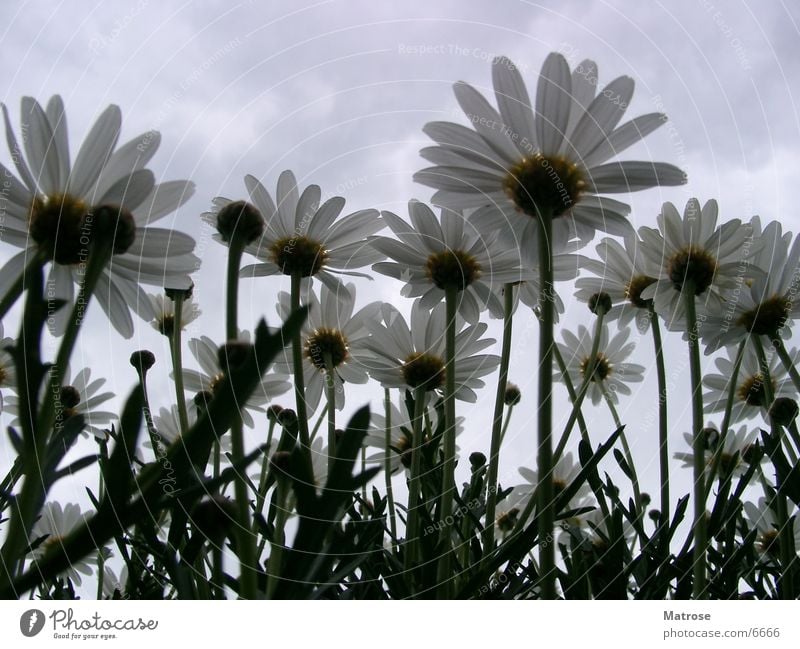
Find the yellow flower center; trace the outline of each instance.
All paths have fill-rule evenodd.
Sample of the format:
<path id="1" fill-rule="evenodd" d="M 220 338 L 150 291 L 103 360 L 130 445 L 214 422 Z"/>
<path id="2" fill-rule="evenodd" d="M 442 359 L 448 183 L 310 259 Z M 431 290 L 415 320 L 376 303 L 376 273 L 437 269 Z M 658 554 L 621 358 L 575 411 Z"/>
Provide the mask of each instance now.
<path id="1" fill-rule="evenodd" d="M 555 217 L 560 216 L 572 208 L 579 200 L 586 183 L 583 170 L 565 157 L 555 156 L 550 157 L 536 154 L 524 158 L 510 169 L 504 181 L 504 188 L 506 193 L 520 211 L 532 217 L 537 217 L 543 212 Z"/>

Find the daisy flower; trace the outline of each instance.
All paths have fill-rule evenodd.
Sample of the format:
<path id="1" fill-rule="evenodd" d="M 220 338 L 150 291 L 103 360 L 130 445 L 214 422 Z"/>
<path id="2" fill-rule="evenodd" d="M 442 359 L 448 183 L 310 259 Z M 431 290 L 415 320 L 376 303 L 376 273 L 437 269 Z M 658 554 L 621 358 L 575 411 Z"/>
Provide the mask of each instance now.
<path id="1" fill-rule="evenodd" d="M 639 295 L 644 300 L 653 299 L 656 312 L 664 319 L 669 329 L 678 329 L 685 326 L 685 306 L 682 297 L 685 285 L 690 282 L 703 313 L 723 312 L 726 307 L 725 293 L 736 286 L 747 266 L 746 258 L 755 252 L 755 246 L 749 246 L 745 243 L 752 240 L 752 227 L 735 218 L 717 227 L 718 207 L 716 200 L 709 200 L 702 207 L 695 197 L 687 202 L 682 218 L 673 203 L 665 202 L 658 217 L 658 229 L 643 227 L 638 230 L 642 240 L 641 251 L 648 268 L 658 269 L 657 281 L 644 288 Z"/>
<path id="2" fill-rule="evenodd" d="M 734 401 L 730 419 L 731 423 L 752 419 L 759 414 L 767 421 L 769 404 L 765 404 L 766 398 L 765 381 L 755 346 L 750 340 L 746 345 L 734 392 Z M 703 383 L 708 390 L 703 395 L 705 413 L 724 412 L 730 387 L 738 346 L 728 346 L 725 351 L 725 355 L 715 359 L 715 364 L 719 373 L 709 373 L 704 376 Z M 795 398 L 796 394 L 790 378 L 777 354 L 767 352 L 773 396 Z M 793 347 L 789 352 L 790 357 L 796 361 L 800 359 L 800 352 Z"/>
<path id="3" fill-rule="evenodd" d="M 101 113 L 71 163 L 66 116 L 61 98 L 54 95 L 44 110 L 34 98 L 22 98 L 21 119 L 22 148 L 12 128 L 7 108 L 3 105 L 8 146 L 20 179 L 0 164 L 0 172 L 8 189 L 0 197 L 0 209 L 6 216 L 1 239 L 23 250 L 6 262 L 0 281 L 0 294 L 5 294 L 35 253 L 40 252 L 51 262 L 47 292 L 48 299 L 64 299 L 68 304 L 54 313 L 47 323 L 56 335 L 63 333 L 74 297 L 74 284 L 81 284 L 93 222 L 127 213 L 133 218 L 128 240 L 121 244 L 101 276 L 94 294 L 116 330 L 128 339 L 134 334 L 130 309 L 147 321 L 154 318 L 152 307 L 140 284 L 183 287 L 190 283 L 189 274 L 199 266 L 199 259 L 193 255 L 195 240 L 186 234 L 169 229 L 151 227 L 153 223 L 176 210 L 192 196 L 195 186 L 186 180 L 156 184 L 153 172 L 146 167 L 160 145 L 160 134 L 150 130 L 117 148 L 121 127 L 121 110 L 113 104 Z"/>
<path id="4" fill-rule="evenodd" d="M 410 451 L 413 447 L 412 438 L 413 425 L 412 417 L 401 398 L 400 406 L 390 403 L 391 422 L 390 437 L 390 462 L 392 475 L 402 468 L 410 469 Z M 386 422 L 384 413 L 375 412 L 371 415 L 369 431 L 364 442 L 365 446 L 379 449 L 376 453 L 369 455 L 366 459 L 368 463 L 378 463 L 384 467 L 386 456 L 385 428 Z M 434 407 L 427 406 L 424 413 L 425 443 L 430 441 L 429 431 L 435 431 L 443 422 L 443 418 L 439 418 L 439 411 Z M 456 437 L 464 431 L 464 418 L 459 416 L 456 420 Z"/>
<path id="5" fill-rule="evenodd" d="M 768 504 L 766 498 L 761 496 L 757 505 L 751 502 L 743 503 L 744 514 L 751 527 L 757 530 L 756 547 L 762 555 L 777 559 L 779 555 L 779 536 L 780 528 L 775 514 Z M 800 555 L 800 515 L 795 511 L 793 521 L 793 532 L 795 549 Z"/>
<path id="6" fill-rule="evenodd" d="M 576 463 L 570 451 L 559 458 L 552 471 L 553 493 L 556 498 L 571 485 L 578 476 L 581 470 L 580 464 Z M 519 475 L 525 480 L 524 484 L 516 486 L 513 490 L 518 494 L 517 507 L 523 508 L 534 494 L 539 482 L 537 471 L 526 467 L 518 467 Z M 565 510 L 576 509 L 583 506 L 592 493 L 588 484 L 584 482 L 565 508 Z"/>
<path id="7" fill-rule="evenodd" d="M 613 338 L 609 339 L 608 326 L 602 325 L 596 360 L 592 363 L 593 334 L 584 326 L 580 324 L 577 336 L 565 328 L 561 333 L 565 344 L 557 343 L 572 381 L 576 387 L 582 384 L 587 372 L 594 366 L 587 394 L 591 397 L 593 404 L 599 404 L 605 392 L 614 403 L 618 403 L 618 394 L 630 395 L 631 391 L 628 383 L 642 382 L 645 369 L 642 365 L 625 362 L 635 348 L 635 344 L 628 341 L 630 330 L 626 328 L 620 329 Z M 560 371 L 556 369 L 554 376 L 555 381 L 564 381 Z"/>
<path id="8" fill-rule="evenodd" d="M 758 242 L 757 251 L 748 259 L 757 272 L 739 276 L 737 286 L 729 293 L 723 311 L 709 311 L 701 323 L 700 334 L 706 344 L 706 355 L 723 346 L 738 342 L 751 333 L 764 336 L 790 338 L 792 321 L 800 315 L 800 300 L 797 295 L 800 284 L 800 239 L 794 238 L 790 232 L 783 233 L 781 224 L 773 220 L 762 230 L 759 216 L 751 219 L 752 239 L 744 242 L 743 247 L 752 247 L 754 240 Z"/>
<path id="9" fill-rule="evenodd" d="M 536 226 L 535 219 L 542 210 L 553 218 L 553 232 L 564 229 L 585 243 L 592 239 L 596 230 L 622 235 L 632 231 L 626 217 L 631 209 L 625 204 L 600 194 L 636 191 L 660 185 L 678 185 L 686 183 L 685 173 L 669 164 L 638 161 L 608 162 L 614 157 L 663 124 L 667 118 L 661 113 L 646 114 L 619 125 L 633 95 L 634 81 L 628 77 L 618 77 L 597 94 L 597 64 L 584 60 L 572 73 L 563 55 L 552 52 L 545 61 L 538 79 L 535 105 L 531 102 L 526 86 L 516 66 L 506 57 L 495 58 L 491 69 L 497 109 L 473 87 L 461 81 L 454 85 L 455 97 L 475 130 L 448 122 L 431 122 L 423 129 L 438 145 L 421 150 L 421 155 L 434 165 L 415 174 L 415 180 L 436 190 L 432 202 L 459 210 L 494 205 L 498 219 L 509 224 L 523 247 L 535 247 Z"/>
<path id="10" fill-rule="evenodd" d="M 575 283 L 576 289 L 575 296 L 587 304 L 593 296 L 601 292 L 608 294 L 612 303 L 612 308 L 605 316 L 606 321 L 617 320 L 620 326 L 628 326 L 634 318 L 641 334 L 648 329 L 650 321 L 649 310 L 652 300 L 644 300 L 641 295 L 643 290 L 657 281 L 658 268 L 652 268 L 647 264 L 641 251 L 641 244 L 635 233 L 625 236 L 622 244 L 611 238 L 605 238 L 595 247 L 599 259 L 581 257 L 581 266 L 595 276 L 578 278 Z"/>
<path id="11" fill-rule="evenodd" d="M 59 502 L 49 502 L 44 505 L 39 518 L 33 527 L 30 536 L 32 544 L 41 539 L 41 541 L 29 555 L 34 565 L 52 547 L 57 547 L 61 545 L 64 538 L 81 525 L 89 517 L 89 513 L 82 512 L 79 504 L 68 504 L 63 507 Z M 82 580 L 81 575 L 88 576 L 92 574 L 92 557 L 89 555 L 73 563 L 62 573 L 79 586 Z"/>
<path id="12" fill-rule="evenodd" d="M 382 237 L 371 237 L 370 244 L 393 261 L 375 263 L 372 270 L 405 282 L 401 294 L 406 297 L 421 297 L 421 307 L 430 309 L 444 300 L 446 288 L 455 288 L 458 292 L 458 311 L 468 323 L 478 322 L 481 312 L 487 308 L 494 317 L 503 317 L 503 306 L 496 293 L 505 283 L 517 283 L 531 274 L 521 271 L 519 255 L 498 240 L 497 232 L 486 237 L 458 212 L 442 209 L 441 224 L 428 205 L 412 199 L 408 207 L 411 224 L 390 212 L 382 212 L 382 217 L 399 240 Z"/>
<path id="13" fill-rule="evenodd" d="M 169 337 L 173 334 L 175 318 L 175 302 L 168 296 L 161 294 L 156 295 L 148 294 L 151 303 L 154 317 L 150 324 L 162 334 Z M 199 306 L 194 300 L 192 295 L 182 301 L 181 316 L 181 324 L 183 329 L 189 324 L 197 319 L 201 314 Z"/>
<path id="14" fill-rule="evenodd" d="M 750 464 L 749 459 L 753 450 L 757 445 L 759 431 L 756 429 L 750 430 L 745 426 L 741 426 L 736 431 L 730 429 L 724 439 L 720 460 L 720 468 L 723 476 L 728 475 L 742 476 L 746 472 Z M 692 451 L 693 445 L 693 436 L 689 433 L 682 434 L 690 452 L 675 452 L 674 457 L 682 462 L 682 468 L 693 468 L 694 456 Z M 706 451 L 706 463 L 710 467 L 718 450 L 719 438 L 711 443 Z M 766 455 L 761 460 L 766 461 Z"/>
<path id="15" fill-rule="evenodd" d="M 191 369 L 183 369 L 184 389 L 193 394 L 205 391 L 214 394 L 225 378 L 225 371 L 219 360 L 219 348 L 207 335 L 189 340 L 188 344 L 189 348 L 200 367 L 200 371 Z M 267 404 L 276 397 L 288 391 L 291 386 L 287 376 L 271 370 L 263 376 L 260 385 L 253 393 L 246 402 L 238 405 L 243 423 L 247 426 L 252 428 L 254 423 L 251 412 L 265 413 Z M 240 335 L 240 340 L 244 342 L 250 342 L 250 333 L 244 330 Z"/>
<path id="16" fill-rule="evenodd" d="M 445 336 L 446 320 L 445 305 L 441 302 L 431 311 L 421 306 L 421 299 L 416 299 L 412 307 L 410 327 L 398 310 L 391 304 L 383 304 L 380 322 L 376 319 L 367 323 L 372 336 L 365 345 L 372 352 L 369 369 L 371 376 L 388 388 L 424 389 L 427 394 L 440 391 L 445 385 Z M 478 353 L 495 343 L 495 339 L 481 338 L 488 328 L 485 323 L 467 325 L 463 322 L 458 322 L 455 343 L 455 398 L 472 403 L 477 401 L 476 389 L 483 387 L 484 383 L 480 377 L 490 374 L 498 367 L 500 360 L 498 356 Z"/>
<path id="17" fill-rule="evenodd" d="M 103 595 L 108 599 L 125 599 L 128 579 L 128 569 L 126 564 L 123 564 L 119 572 L 119 576 L 110 566 L 104 565 L 103 584 Z"/>
<path id="18" fill-rule="evenodd" d="M 61 416 L 61 423 L 65 423 L 71 416 L 80 415 L 84 416 L 84 427 L 83 434 L 92 433 L 97 439 L 104 440 L 108 438 L 107 430 L 117 418 L 117 414 L 99 409 L 104 404 L 116 396 L 110 391 L 100 392 L 106 382 L 106 378 L 99 378 L 92 381 L 90 368 L 84 368 L 71 378 L 69 365 L 65 372 L 65 380 L 60 390 L 59 397 L 57 401 L 62 409 Z M 15 396 L 10 396 L 7 401 L 7 411 L 16 416 L 11 422 L 11 426 L 18 427 L 20 423 L 19 399 Z M 45 382 L 41 389 L 42 393 L 49 388 L 50 384 Z"/>
<path id="19" fill-rule="evenodd" d="M 306 379 L 306 404 L 311 413 L 318 406 L 325 387 L 326 375 L 326 355 L 329 355 L 334 369 L 333 375 L 336 409 L 341 410 L 345 404 L 344 383 L 364 384 L 369 380 L 364 362 L 369 354 L 364 344 L 370 335 L 365 322 L 377 317 L 381 303 L 372 303 L 354 313 L 355 301 L 355 286 L 351 283 L 334 291 L 323 285 L 318 298 L 312 289 L 308 293 L 304 303 L 311 308 L 301 331 L 303 350 L 303 374 Z M 294 366 L 291 351 L 286 349 L 275 359 L 275 370 L 281 373 L 293 374 Z M 277 310 L 280 318 L 285 321 L 291 313 L 290 293 L 280 292 L 278 298 Z"/>
<path id="20" fill-rule="evenodd" d="M 261 238 L 248 246 L 245 250 L 258 258 L 261 262 L 243 267 L 240 273 L 241 277 L 254 277 L 299 274 L 304 280 L 303 289 L 307 290 L 310 278 L 315 277 L 335 292 L 341 290 L 341 283 L 336 274 L 357 274 L 348 271 L 374 263 L 383 258 L 375 249 L 365 244 L 365 238 L 382 230 L 383 224 L 378 211 L 373 209 L 361 210 L 338 219 L 346 203 L 343 197 L 332 197 L 321 204 L 321 191 L 318 185 L 310 185 L 301 192 L 293 173 L 287 170 L 280 174 L 274 200 L 259 180 L 250 175 L 245 177 L 245 184 L 252 202 L 265 218 L 265 227 Z M 216 197 L 210 212 L 204 214 L 202 219 L 216 228 L 218 211 L 233 201 L 222 197 Z M 220 235 L 215 234 L 214 239 L 221 240 Z"/>

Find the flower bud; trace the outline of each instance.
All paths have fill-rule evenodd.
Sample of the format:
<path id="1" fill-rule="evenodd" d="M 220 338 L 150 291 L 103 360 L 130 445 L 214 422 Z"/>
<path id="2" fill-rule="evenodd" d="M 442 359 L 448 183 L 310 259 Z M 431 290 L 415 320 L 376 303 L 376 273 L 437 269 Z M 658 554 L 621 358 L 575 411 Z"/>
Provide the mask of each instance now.
<path id="1" fill-rule="evenodd" d="M 510 406 L 514 406 L 518 404 L 521 400 L 521 392 L 518 386 L 512 383 L 507 383 L 504 396 L 504 401 L 505 405 Z"/>
<path id="2" fill-rule="evenodd" d="M 277 404 L 273 404 L 268 407 L 266 412 L 267 418 L 270 422 L 278 422 L 280 414 L 283 410 L 283 407 Z"/>
<path id="3" fill-rule="evenodd" d="M 293 428 L 297 426 L 298 422 L 297 416 L 294 410 L 287 408 L 283 408 L 278 415 L 277 421 L 282 427 L 287 428 Z"/>
<path id="4" fill-rule="evenodd" d="M 185 301 L 191 298 L 193 294 L 194 284 L 190 282 L 188 288 L 183 288 L 165 287 L 164 290 L 167 297 L 174 301 L 179 297 L 182 297 Z"/>
<path id="5" fill-rule="evenodd" d="M 605 315 L 612 309 L 612 300 L 608 293 L 604 292 L 600 292 L 591 296 L 588 303 L 589 308 L 592 313 L 598 315 L 602 314 Z"/>
<path id="6" fill-rule="evenodd" d="M 769 410 L 769 414 L 773 422 L 778 425 L 786 427 L 791 425 L 798 415 L 798 406 L 796 401 L 790 398 L 784 397 L 778 397 L 773 402 Z"/>
<path id="7" fill-rule="evenodd" d="M 139 373 L 144 374 L 154 365 L 156 360 L 154 354 L 148 350 L 139 350 L 132 353 L 130 357 L 130 363 Z"/>
<path id="8" fill-rule="evenodd" d="M 472 470 L 475 471 L 486 465 L 487 458 L 485 454 L 481 452 L 474 452 L 469 455 L 469 460 Z"/>
<path id="9" fill-rule="evenodd" d="M 229 243 L 236 237 L 241 239 L 246 244 L 252 243 L 262 235 L 265 225 L 263 217 L 257 208 L 244 201 L 236 201 L 227 205 L 220 210 L 217 217 L 217 228 L 223 240 Z"/>

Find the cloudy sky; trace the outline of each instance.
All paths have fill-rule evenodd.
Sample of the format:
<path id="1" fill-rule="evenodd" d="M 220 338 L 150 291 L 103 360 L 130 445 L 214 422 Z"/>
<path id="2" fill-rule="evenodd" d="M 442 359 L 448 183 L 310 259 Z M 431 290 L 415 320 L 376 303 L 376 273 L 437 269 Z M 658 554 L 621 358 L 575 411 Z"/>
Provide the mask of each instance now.
<path id="1" fill-rule="evenodd" d="M 689 196 L 719 199 L 722 219 L 760 215 L 796 230 L 799 215 L 792 199 L 796 178 L 795 152 L 800 149 L 798 26 L 800 7 L 782 2 L 612 2 L 442 1 L 408 0 L 398 3 L 352 0 L 241 2 L 5 2 L 0 6 L 0 57 L 4 64 L 0 96 L 17 121 L 21 96 L 30 95 L 44 103 L 52 94 L 61 94 L 66 104 L 73 152 L 100 110 L 112 102 L 123 109 L 123 140 L 153 128 L 162 132 L 163 143 L 152 167 L 162 179 L 191 178 L 199 190 L 174 218 L 175 226 L 195 235 L 204 263 L 195 281 L 204 316 L 189 334 L 221 338 L 224 327 L 215 307 L 224 295 L 219 279 L 224 255 L 198 221 L 213 196 L 244 197 L 243 175 L 256 174 L 271 189 L 282 169 L 293 169 L 302 183 L 319 183 L 326 195 L 344 194 L 351 210 L 373 207 L 404 214 L 408 198 L 429 199 L 431 191 L 412 182 L 412 173 L 425 165 L 417 151 L 429 143 L 421 130 L 426 121 L 446 119 L 466 123 L 452 95 L 452 82 L 462 79 L 489 93 L 491 57 L 504 53 L 519 65 L 531 89 L 547 52 L 560 50 L 573 65 L 588 57 L 598 62 L 601 85 L 622 74 L 635 78 L 637 89 L 628 114 L 665 111 L 672 120 L 628 155 L 680 164 L 689 174 L 688 186 L 631 196 L 635 225 L 652 225 L 664 199 L 683 205 Z M 89 364 L 121 395 L 129 391 L 135 377 L 126 360 L 131 350 L 148 346 L 162 358 L 156 406 L 168 404 L 166 348 L 162 339 L 140 321 L 134 339 L 125 342 L 106 326 L 97 307 L 75 364 Z M 535 327 L 520 317 L 511 379 L 522 386 L 524 399 L 512 425 L 501 477 L 513 484 L 517 465 L 534 463 Z M 253 323 L 262 315 L 275 322 L 274 295 L 289 286 L 276 280 L 244 288 L 242 324 Z M 620 409 L 641 423 L 656 403 L 649 339 L 644 339 L 636 358 L 648 367 L 647 380 Z M 487 388 L 474 409 L 461 445 L 464 450 L 487 450 L 492 391 Z M 640 472 L 653 474 L 655 425 L 629 427 Z M 673 442 L 680 445 L 689 387 L 679 370 L 674 376 Z M 398 302 L 399 286 L 386 279 L 359 283 L 359 304 L 377 298 Z M 570 326 L 591 321 L 585 307 L 571 305 L 564 321 Z M 604 410 L 589 413 L 599 439 L 612 429 Z M 349 399 L 348 410 L 381 392 L 372 388 Z M 684 352 L 679 339 L 669 342 L 677 355 Z M 13 250 L 0 246 L 0 262 Z"/>

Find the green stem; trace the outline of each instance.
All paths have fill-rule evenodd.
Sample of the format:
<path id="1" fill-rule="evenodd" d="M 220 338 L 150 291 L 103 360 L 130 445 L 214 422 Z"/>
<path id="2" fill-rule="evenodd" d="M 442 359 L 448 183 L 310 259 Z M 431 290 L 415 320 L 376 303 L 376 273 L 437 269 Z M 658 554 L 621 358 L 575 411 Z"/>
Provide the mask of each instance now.
<path id="1" fill-rule="evenodd" d="M 574 388 L 570 391 L 571 381 L 567 369 L 557 345 L 553 345 L 553 353 L 558 363 L 573 402 L 572 408 L 566 425 L 553 454 L 553 463 L 557 462 L 564 450 L 576 421 L 582 421 L 582 404 L 589 389 L 592 384 L 597 362 L 605 315 L 605 311 L 601 310 L 597 313 L 593 335 L 590 361 L 584 370 L 580 387 L 576 397 L 574 393 Z M 584 423 L 579 427 L 583 440 L 589 444 L 588 431 Z"/>
<path id="2" fill-rule="evenodd" d="M 685 302 L 686 318 L 688 330 L 693 426 L 693 468 L 694 490 L 694 515 L 693 528 L 694 532 L 693 581 L 693 595 L 695 599 L 703 599 L 706 595 L 706 558 L 707 546 L 705 480 L 705 445 L 703 437 L 703 407 L 701 387 L 702 381 L 696 311 L 694 282 L 689 278 L 682 287 L 682 296 Z"/>
<path id="3" fill-rule="evenodd" d="M 173 369 L 174 381 L 176 391 L 177 405 L 181 430 L 181 435 L 185 434 L 189 428 L 189 423 L 186 402 L 182 369 L 182 314 L 184 299 L 183 294 L 176 294 L 173 299 L 174 315 L 172 335 L 169 337 Z"/>
<path id="4" fill-rule="evenodd" d="M 86 264 L 83 268 L 83 280 L 54 364 L 50 370 L 45 399 L 32 435 L 26 435 L 25 439 L 32 439 L 33 447 L 29 456 L 24 461 L 24 479 L 11 516 L 5 541 L 0 552 L 0 566 L 5 568 L 9 581 L 21 565 L 20 556 L 29 541 L 29 534 L 35 519 L 46 497 L 47 489 L 41 477 L 40 459 L 49 440 L 56 421 L 60 419 L 63 409 L 60 398 L 60 392 L 66 368 L 73 351 L 85 314 L 98 281 L 111 256 L 112 246 L 99 239 L 90 248 Z M 22 413 L 34 413 L 35 409 L 31 410 L 27 398 L 36 399 L 37 384 L 29 395 L 27 388 L 20 390 L 20 405 Z M 29 417 L 22 416 L 23 427 L 30 429 L 33 424 Z M 38 275 L 41 283 L 41 266 L 37 267 L 31 271 Z M 23 313 L 23 330 L 34 322 L 27 322 Z M 41 284 L 37 300 L 41 301 Z M 33 304 L 26 304 L 26 313 Z M 39 340 L 38 336 L 35 343 L 38 351 Z M 3 580 L 0 572 L 0 585 Z M 35 317 L 32 312 L 28 317 Z"/>
<path id="5" fill-rule="evenodd" d="M 557 598 L 556 581 L 555 545 L 552 541 L 555 521 L 554 491 L 552 479 L 553 463 L 552 432 L 552 397 L 554 330 L 554 300 L 553 259 L 551 246 L 552 232 L 552 214 L 547 211 L 540 211 L 537 218 L 540 285 L 542 295 L 539 346 L 538 432 L 537 466 L 540 486 L 538 525 L 540 549 L 539 554 L 542 599 L 552 600 Z"/>
<path id="6" fill-rule="evenodd" d="M 772 343 L 782 362 L 791 379 L 796 390 L 800 393 L 800 374 L 794 364 L 786 349 L 785 345 L 780 337 L 774 336 L 772 339 Z"/>
<path id="7" fill-rule="evenodd" d="M 311 457 L 310 442 L 305 394 L 302 339 L 300 329 L 296 329 L 292 339 L 292 348 L 294 372 L 295 391 L 299 441 L 302 453 L 305 457 L 306 467 L 309 474 L 313 475 L 313 465 Z M 292 272 L 291 278 L 290 305 L 292 314 L 300 309 L 300 289 L 302 278 L 298 272 Z"/>
<path id="8" fill-rule="evenodd" d="M 705 487 L 705 501 L 710 496 L 715 477 L 718 473 L 723 457 L 725 438 L 727 435 L 735 397 L 738 378 L 746 346 L 748 342 L 748 338 L 746 338 L 740 343 L 729 380 L 729 386 L 727 399 L 720 431 L 720 437 L 717 448 L 713 454 L 712 461 L 707 481 Z"/>
<path id="9" fill-rule="evenodd" d="M 288 516 L 287 499 L 288 491 L 290 487 L 289 482 L 285 476 L 281 475 L 277 480 L 276 491 L 276 513 L 273 539 L 267 566 L 267 588 L 266 593 L 267 599 L 272 599 L 279 580 L 285 543 L 285 526 Z"/>
<path id="10" fill-rule="evenodd" d="M 503 425 L 500 436 L 500 445 L 501 447 L 505 438 L 515 406 L 512 404 L 507 408 Z"/>
<path id="11" fill-rule="evenodd" d="M 407 512 L 406 539 L 406 550 L 404 558 L 404 566 L 406 573 L 421 559 L 418 555 L 419 538 L 419 509 L 421 505 L 421 488 L 422 448 L 423 444 L 422 433 L 422 423 L 425 399 L 425 387 L 417 387 L 414 391 L 414 414 L 412 424 L 411 457 L 411 473 L 409 483 L 409 504 Z"/>
<path id="12" fill-rule="evenodd" d="M 240 596 L 245 599 L 257 599 L 256 547 L 254 537 L 251 532 L 252 526 L 247 482 L 244 475 L 236 475 L 234 482 L 234 492 L 239 522 L 236 527 L 237 545 L 240 562 Z M 226 336 L 229 342 L 238 339 L 238 286 L 240 262 L 245 246 L 244 240 L 239 237 L 233 237 L 229 244 L 227 273 L 226 328 Z M 238 467 L 244 458 L 244 434 L 241 412 L 238 408 L 231 424 L 232 463 Z M 224 372 L 228 369 L 223 367 Z"/>
<path id="13" fill-rule="evenodd" d="M 328 456 L 328 475 L 331 475 L 336 455 L 336 430 L 335 419 L 336 401 L 334 371 L 332 360 L 330 352 L 323 352 L 325 370 L 324 379 L 327 404 L 327 420 L 328 430 L 327 434 Z"/>
<path id="14" fill-rule="evenodd" d="M 667 388 L 663 346 L 658 317 L 651 302 L 649 307 L 650 321 L 656 360 L 656 368 L 658 388 L 659 418 L 659 460 L 660 482 L 660 518 L 665 536 L 668 532 L 668 523 L 670 519 L 669 457 Z"/>
<path id="15" fill-rule="evenodd" d="M 393 490 L 392 479 L 392 461 L 391 434 L 391 411 L 390 390 L 385 387 L 384 394 L 385 416 L 385 448 L 384 465 L 385 481 L 388 505 L 390 528 L 393 539 L 397 540 L 397 532 L 396 513 Z"/>
<path id="16" fill-rule="evenodd" d="M 445 430 L 443 436 L 444 459 L 443 464 L 441 513 L 440 520 L 442 524 L 440 554 L 438 569 L 438 585 L 437 592 L 440 599 L 449 599 L 453 584 L 451 577 L 453 524 L 453 504 L 456 492 L 455 471 L 456 441 L 455 392 L 455 350 L 456 320 L 458 293 L 456 288 L 448 287 L 445 291 L 446 317 L 446 356 L 444 401 L 445 411 Z"/>
<path id="17" fill-rule="evenodd" d="M 513 284 L 505 284 L 504 289 L 504 310 L 503 333 L 501 357 L 498 379 L 490 447 L 490 453 L 487 480 L 487 494 L 486 509 L 483 536 L 483 560 L 485 563 L 494 550 L 495 540 L 495 525 L 500 448 L 504 430 L 502 422 L 511 346 L 513 311 L 514 302 L 513 297 Z"/>

